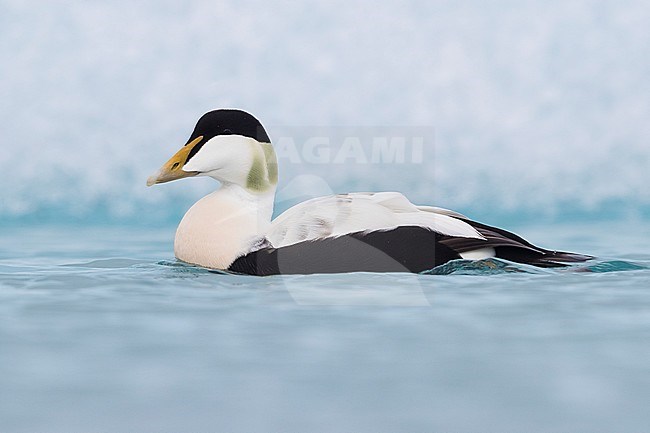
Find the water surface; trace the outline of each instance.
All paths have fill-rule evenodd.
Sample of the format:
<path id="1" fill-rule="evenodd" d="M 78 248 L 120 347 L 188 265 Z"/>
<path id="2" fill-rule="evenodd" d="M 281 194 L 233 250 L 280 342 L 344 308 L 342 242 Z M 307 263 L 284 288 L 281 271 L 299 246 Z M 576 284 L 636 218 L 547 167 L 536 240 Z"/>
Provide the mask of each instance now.
<path id="1" fill-rule="evenodd" d="M 364 274 L 275 277 L 263 278 L 220 274 L 176 263 L 172 251 L 173 227 L 71 227 L 46 225 L 3 227 L 0 254 L 0 426 L 2 432 L 314 432 L 416 432 L 639 432 L 650 423 L 646 405 L 650 398 L 650 256 L 646 248 L 650 233 L 646 223 L 630 223 L 517 227 L 517 232 L 542 245 L 599 255 L 599 262 L 569 270 L 538 270 L 495 261 L 478 269 L 459 265 L 446 275 Z"/>

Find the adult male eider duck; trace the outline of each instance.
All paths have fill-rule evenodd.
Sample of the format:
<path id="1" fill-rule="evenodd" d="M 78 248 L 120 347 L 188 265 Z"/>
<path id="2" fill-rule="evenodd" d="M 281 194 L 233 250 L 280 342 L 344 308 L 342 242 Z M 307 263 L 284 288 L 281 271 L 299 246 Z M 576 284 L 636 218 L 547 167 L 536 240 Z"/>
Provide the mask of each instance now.
<path id="1" fill-rule="evenodd" d="M 277 160 L 269 137 L 260 122 L 248 112 L 232 109 L 221 109 L 206 113 L 198 121 L 187 143 L 147 181 L 147 186 L 193 176 L 208 176 L 220 181 L 221 187 L 197 202 L 185 214 L 176 231 L 174 249 L 176 257 L 183 262 L 209 268 L 254 275 L 366 272 L 424 272 L 454 259 L 481 259 L 493 257 L 540 267 L 557 267 L 588 260 L 591 256 L 548 250 L 535 246 L 513 233 L 473 221 L 458 213 L 442 208 L 415 205 L 400 193 L 392 192 L 340 194 L 312 199 L 292 207 L 272 221 L 272 216 L 278 176 Z"/>

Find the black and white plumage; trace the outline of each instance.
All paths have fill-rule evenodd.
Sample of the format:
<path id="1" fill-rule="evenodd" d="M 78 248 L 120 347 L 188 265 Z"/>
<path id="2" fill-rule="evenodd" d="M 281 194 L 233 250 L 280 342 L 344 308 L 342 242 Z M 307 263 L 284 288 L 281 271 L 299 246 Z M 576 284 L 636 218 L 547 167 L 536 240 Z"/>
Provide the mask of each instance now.
<path id="1" fill-rule="evenodd" d="M 146 183 L 150 185 L 191 176 L 210 176 L 221 182 L 221 188 L 197 202 L 185 215 L 177 230 L 175 242 L 175 255 L 180 260 L 205 267 L 255 275 L 331 273 L 366 271 L 371 272 L 424 272 L 454 259 L 478 259 L 494 257 L 541 267 L 556 267 L 587 260 L 589 256 L 539 248 L 510 232 L 473 221 L 462 215 L 446 209 L 415 205 L 400 193 L 394 192 L 340 194 L 308 200 L 289 209 L 272 221 L 273 205 L 278 176 L 277 160 L 268 136 L 261 124 L 251 114 L 238 110 L 214 110 L 201 117 L 187 143 L 155 174 Z"/>

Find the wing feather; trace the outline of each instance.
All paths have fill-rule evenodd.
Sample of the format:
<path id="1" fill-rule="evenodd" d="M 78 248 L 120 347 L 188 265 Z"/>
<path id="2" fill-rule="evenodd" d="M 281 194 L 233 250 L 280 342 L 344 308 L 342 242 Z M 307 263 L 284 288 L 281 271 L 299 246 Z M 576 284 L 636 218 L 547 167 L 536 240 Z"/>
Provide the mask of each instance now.
<path id="1" fill-rule="evenodd" d="M 315 198 L 299 204 L 287 210 L 273 221 L 267 237 L 274 247 L 278 248 L 301 242 L 345 235 L 360 232 L 386 231 L 405 226 L 423 227 L 445 236 L 465 238 L 485 239 L 477 230 L 453 212 L 442 209 L 427 207 L 419 207 L 413 204 L 402 194 L 395 192 L 383 192 L 379 193 L 353 193 Z"/>

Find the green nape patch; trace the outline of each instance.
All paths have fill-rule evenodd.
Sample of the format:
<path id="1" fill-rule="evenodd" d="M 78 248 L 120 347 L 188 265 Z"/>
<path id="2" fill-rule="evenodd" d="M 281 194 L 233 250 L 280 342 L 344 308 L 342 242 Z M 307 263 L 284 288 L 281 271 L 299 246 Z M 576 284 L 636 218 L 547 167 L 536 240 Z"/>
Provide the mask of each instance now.
<path id="1" fill-rule="evenodd" d="M 256 191 L 263 192 L 276 185 L 278 180 L 278 169 L 277 160 L 271 144 L 262 144 L 262 153 L 257 149 L 254 150 L 253 162 L 247 178 L 247 188 Z"/>
<path id="2" fill-rule="evenodd" d="M 275 185 L 278 181 L 278 164 L 277 160 L 272 144 L 268 143 L 263 143 L 262 147 L 267 165 L 268 177 L 270 183 Z"/>

